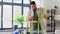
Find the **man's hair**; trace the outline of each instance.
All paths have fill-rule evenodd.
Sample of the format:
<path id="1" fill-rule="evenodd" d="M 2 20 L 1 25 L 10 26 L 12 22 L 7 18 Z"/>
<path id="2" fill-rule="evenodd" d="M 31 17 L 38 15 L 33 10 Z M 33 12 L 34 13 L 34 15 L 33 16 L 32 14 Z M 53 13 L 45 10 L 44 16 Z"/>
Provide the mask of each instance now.
<path id="1" fill-rule="evenodd" d="M 31 0 L 30 5 L 32 4 L 36 4 L 35 1 L 32 1 Z"/>

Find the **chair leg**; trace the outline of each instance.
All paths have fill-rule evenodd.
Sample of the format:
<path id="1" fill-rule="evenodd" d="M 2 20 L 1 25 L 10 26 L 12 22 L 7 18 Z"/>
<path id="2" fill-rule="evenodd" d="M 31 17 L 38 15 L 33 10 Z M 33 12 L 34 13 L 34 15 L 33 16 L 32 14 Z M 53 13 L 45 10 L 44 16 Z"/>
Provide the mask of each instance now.
<path id="1" fill-rule="evenodd" d="M 39 22 L 38 24 L 38 34 L 39 34 Z"/>

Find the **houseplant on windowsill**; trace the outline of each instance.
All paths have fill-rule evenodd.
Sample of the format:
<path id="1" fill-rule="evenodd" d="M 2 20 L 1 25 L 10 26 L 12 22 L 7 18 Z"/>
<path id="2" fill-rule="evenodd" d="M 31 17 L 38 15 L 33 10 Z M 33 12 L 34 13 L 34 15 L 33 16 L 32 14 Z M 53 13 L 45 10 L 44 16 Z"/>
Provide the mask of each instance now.
<path id="1" fill-rule="evenodd" d="M 24 16 L 19 14 L 18 12 L 13 18 L 13 21 L 18 24 L 21 24 L 21 28 L 23 28 L 23 26 Z"/>

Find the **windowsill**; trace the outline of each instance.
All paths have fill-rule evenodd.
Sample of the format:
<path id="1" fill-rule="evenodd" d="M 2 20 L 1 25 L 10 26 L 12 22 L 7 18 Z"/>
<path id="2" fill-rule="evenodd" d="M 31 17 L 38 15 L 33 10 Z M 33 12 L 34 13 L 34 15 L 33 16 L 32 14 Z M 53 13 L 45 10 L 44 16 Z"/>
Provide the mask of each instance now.
<path id="1" fill-rule="evenodd" d="M 10 30 L 6 29 L 8 30 L 0 30 L 0 32 L 13 32 L 15 30 L 9 29 Z"/>
<path id="2" fill-rule="evenodd" d="M 9 29 L 7 28 L 5 29 L 0 29 L 0 32 L 12 32 L 16 30 L 11 29 L 13 28 Z M 24 28 L 17 28 L 20 29 L 26 29 L 26 27 L 22 27 Z M 28 28 L 29 30 L 29 27 Z"/>

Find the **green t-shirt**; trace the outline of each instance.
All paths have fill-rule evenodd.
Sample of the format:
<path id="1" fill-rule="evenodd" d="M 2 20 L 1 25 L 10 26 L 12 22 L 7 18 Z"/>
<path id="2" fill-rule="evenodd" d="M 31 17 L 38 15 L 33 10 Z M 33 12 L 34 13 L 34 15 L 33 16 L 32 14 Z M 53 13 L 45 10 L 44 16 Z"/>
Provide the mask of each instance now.
<path id="1" fill-rule="evenodd" d="M 33 10 L 34 14 L 34 19 L 32 20 L 37 21 L 38 21 L 38 16 L 36 10 Z"/>
<path id="2" fill-rule="evenodd" d="M 32 20 L 37 21 L 38 21 L 38 16 L 36 10 L 32 11 L 34 12 L 34 19 Z M 34 28 L 34 30 L 37 30 L 38 28 L 38 22 L 33 24 Z M 41 27 L 39 23 L 39 27 L 41 31 Z"/>

